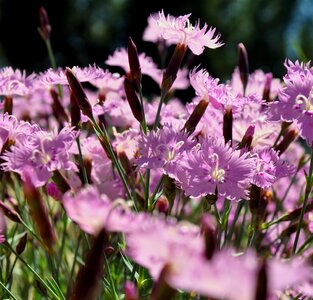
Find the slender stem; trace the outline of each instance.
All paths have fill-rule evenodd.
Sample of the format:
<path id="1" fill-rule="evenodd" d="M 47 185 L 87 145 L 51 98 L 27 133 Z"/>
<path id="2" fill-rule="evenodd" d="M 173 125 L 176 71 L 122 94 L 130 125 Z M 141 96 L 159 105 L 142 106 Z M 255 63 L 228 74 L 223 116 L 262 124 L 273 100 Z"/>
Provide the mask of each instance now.
<path id="1" fill-rule="evenodd" d="M 312 187 L 312 183 L 313 163 L 313 144 L 311 147 L 311 157 L 310 162 L 309 173 L 306 179 L 306 182 L 305 195 L 301 212 L 299 222 L 298 222 L 296 234 L 294 243 L 293 248 L 293 254 L 296 254 L 297 246 L 301 229 L 303 221 L 304 215 L 306 208 L 307 203 Z"/>
<path id="2" fill-rule="evenodd" d="M 63 217 L 63 230 L 61 243 L 61 247 L 60 249 L 58 263 L 56 273 L 58 278 L 60 268 L 62 261 L 63 254 L 65 246 L 65 242 L 67 231 L 68 219 L 66 214 L 64 214 Z"/>
<path id="3" fill-rule="evenodd" d="M 244 200 L 241 200 L 237 205 L 234 218 L 230 228 L 226 237 L 224 245 L 228 242 L 230 242 L 235 228 L 236 223 L 239 217 L 241 210 L 244 205 Z"/>
<path id="4" fill-rule="evenodd" d="M 52 68 L 56 70 L 57 68 L 57 66 L 53 50 L 52 49 L 51 43 L 49 38 L 47 39 L 45 39 L 45 43 L 47 48 L 49 58 Z M 58 92 L 61 98 L 62 98 L 62 90 L 60 85 L 58 85 L 57 88 L 58 88 Z"/>
<path id="5" fill-rule="evenodd" d="M 88 179 L 86 170 L 85 165 L 83 159 L 82 151 L 79 137 L 77 137 L 76 140 L 79 156 L 79 161 L 83 176 L 84 184 L 88 184 Z"/>
<path id="6" fill-rule="evenodd" d="M 106 255 L 104 255 L 105 260 L 103 261 L 105 261 L 105 265 L 109 279 L 111 290 L 113 294 L 115 300 L 119 300 L 119 298 L 116 291 L 114 282 L 112 276 L 110 269 L 110 267 L 106 257 Z"/>
<path id="7" fill-rule="evenodd" d="M 166 93 L 161 92 L 161 95 L 159 105 L 158 107 L 156 116 L 155 121 L 153 126 L 153 130 L 156 130 L 159 124 L 160 118 L 161 109 L 166 96 Z"/>
<path id="8" fill-rule="evenodd" d="M 3 288 L 14 300 L 18 300 L 10 290 L 0 281 L 0 284 Z"/>
<path id="9" fill-rule="evenodd" d="M 142 128 L 145 135 L 147 134 L 147 127 L 145 114 L 143 102 L 143 97 L 142 88 L 140 84 L 139 93 L 140 103 L 143 116 L 143 120 L 141 126 L 142 124 Z"/>
<path id="10" fill-rule="evenodd" d="M 144 194 L 145 202 L 145 208 L 146 212 L 148 210 L 150 206 L 149 199 L 150 180 L 150 169 L 147 169 L 146 172 L 146 178 Z"/>
<path id="11" fill-rule="evenodd" d="M 5 245 L 10 249 L 23 264 L 31 271 L 44 287 L 53 295 L 54 299 L 58 299 L 59 300 L 59 298 L 55 293 L 49 286 L 40 276 L 23 258 L 12 248 L 10 244 L 6 243 Z"/>
<path id="12" fill-rule="evenodd" d="M 155 197 L 163 183 L 165 177 L 166 176 L 162 175 L 152 195 L 151 200 L 152 201 L 151 210 L 153 210 L 156 203 Z"/>

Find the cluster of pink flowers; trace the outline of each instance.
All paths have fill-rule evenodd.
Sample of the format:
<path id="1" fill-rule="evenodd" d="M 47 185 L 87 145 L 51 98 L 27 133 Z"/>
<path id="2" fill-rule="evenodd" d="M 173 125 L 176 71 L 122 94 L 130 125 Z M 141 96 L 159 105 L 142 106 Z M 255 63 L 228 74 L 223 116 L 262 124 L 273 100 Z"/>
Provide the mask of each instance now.
<path id="1" fill-rule="evenodd" d="M 1 171 L 9 175 L 16 172 L 19 182 L 31 183 L 35 188 L 44 187 L 48 194 L 61 202 L 68 217 L 85 232 L 95 237 L 104 229 L 111 234 L 119 233 L 125 236 L 123 254 L 147 270 L 154 281 L 166 281 L 168 289 L 173 289 L 217 299 L 245 300 L 254 299 L 281 299 L 298 295 L 312 297 L 313 293 L 307 287 L 313 279 L 312 269 L 306 259 L 311 255 L 305 250 L 313 228 L 310 212 L 313 208 L 312 203 L 303 204 L 303 191 L 312 187 L 312 171 L 308 167 L 308 161 L 303 141 L 312 147 L 313 137 L 313 68 L 307 63 L 286 61 L 287 72 L 282 81 L 260 70 L 245 75 L 247 80 L 242 79 L 242 65 L 237 67 L 228 82 L 222 83 L 201 66 L 189 68 L 180 66 L 184 57 L 177 58 L 177 47 L 167 70 L 163 70 L 145 53 L 134 55 L 130 49 L 120 48 L 107 58 L 105 65 L 122 67 L 121 74 L 93 65 L 83 68 L 49 70 L 28 76 L 23 72 L 8 67 L 0 69 L 0 95 L 13 98 L 12 111 L 8 112 L 5 98 L 0 121 L 0 149 Z M 199 22 L 192 26 L 189 14 L 178 17 L 167 15 L 162 11 L 149 17 L 144 40 L 169 46 L 178 45 L 190 49 L 193 54 L 199 55 L 207 48 L 215 49 L 223 45 L 215 29 Z M 136 80 L 145 74 L 153 79 L 166 95 L 145 97 Z M 191 85 L 194 90 L 194 98 L 186 105 L 173 96 L 176 89 L 186 89 Z M 4 241 L 2 215 L 0 210 L 0 242 Z M 297 248 L 298 238 L 301 250 L 295 257 L 291 255 L 292 247 Z M 87 81 L 95 88 L 89 90 L 81 86 Z M 168 76 L 173 80 L 166 91 Z"/>

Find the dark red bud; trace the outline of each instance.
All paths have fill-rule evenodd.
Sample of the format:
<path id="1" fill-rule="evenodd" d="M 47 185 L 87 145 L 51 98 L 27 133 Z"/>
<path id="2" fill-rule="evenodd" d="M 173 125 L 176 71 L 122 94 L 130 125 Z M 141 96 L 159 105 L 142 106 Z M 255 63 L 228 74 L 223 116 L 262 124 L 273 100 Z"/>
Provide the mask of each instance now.
<path id="1" fill-rule="evenodd" d="M 142 75 L 141 70 L 137 48 L 130 36 L 128 39 L 128 57 L 130 69 L 130 73 L 131 81 L 133 82 L 137 89 L 138 92 L 140 88 Z"/>
<path id="2" fill-rule="evenodd" d="M 138 97 L 134 87 L 130 81 L 126 76 L 124 82 L 124 87 L 127 99 L 133 114 L 136 119 L 141 123 L 143 120 L 143 115 L 139 98 Z"/>
<path id="3" fill-rule="evenodd" d="M 223 117 L 223 134 L 225 142 L 226 143 L 230 141 L 231 143 L 232 141 L 232 136 L 233 118 L 232 109 L 226 109 L 226 110 Z"/>
<path id="4" fill-rule="evenodd" d="M 19 241 L 16 247 L 16 252 L 19 254 L 17 255 L 21 255 L 24 251 L 26 247 L 27 239 L 27 233 L 25 233 Z"/>
<path id="5" fill-rule="evenodd" d="M 244 43 L 239 43 L 238 46 L 238 63 L 240 75 L 241 80 L 243 84 L 244 92 L 245 92 L 247 86 L 249 75 L 249 70 L 248 55 L 245 46 L 242 44 Z"/>
<path id="6" fill-rule="evenodd" d="M 51 24 L 50 26 L 48 15 L 46 10 L 44 7 L 40 7 L 39 11 L 40 25 L 40 33 L 42 37 L 44 40 L 48 40 L 50 38 L 51 28 Z"/>

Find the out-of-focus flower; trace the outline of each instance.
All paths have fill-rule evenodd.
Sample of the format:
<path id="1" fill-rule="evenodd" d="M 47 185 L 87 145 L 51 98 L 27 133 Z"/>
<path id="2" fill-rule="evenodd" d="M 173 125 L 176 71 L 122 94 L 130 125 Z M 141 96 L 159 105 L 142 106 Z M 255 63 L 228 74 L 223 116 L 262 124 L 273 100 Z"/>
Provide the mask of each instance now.
<path id="1" fill-rule="evenodd" d="M 176 175 L 179 182 L 186 195 L 196 197 L 210 195 L 215 195 L 217 190 L 219 196 L 228 198 L 232 200 L 243 198 L 246 196 L 246 190 L 250 184 L 255 164 L 255 159 L 250 157 L 248 154 L 241 155 L 240 151 L 232 149 L 229 144 L 225 145 L 223 141 L 212 138 L 204 138 L 201 144 L 196 145 L 192 150 L 188 151 L 186 155 L 180 160 Z"/>
<path id="2" fill-rule="evenodd" d="M 47 182 L 52 175 L 52 172 L 56 170 L 77 170 L 76 166 L 69 158 L 69 154 L 68 152 L 78 133 L 70 128 L 64 127 L 59 134 L 46 132 L 47 131 L 37 131 L 23 140 L 23 142 L 12 146 L 9 151 L 5 152 L 2 158 L 5 162 L 1 165 L 5 171 L 11 171 L 19 173 L 23 177 L 23 172 L 26 167 L 28 169 L 28 173 L 32 173 L 31 179 L 33 184 L 37 187 L 41 186 L 47 183 Z"/>
<path id="3" fill-rule="evenodd" d="M 201 29 L 199 22 L 194 25 L 191 24 L 189 18 L 191 14 L 184 15 L 179 17 L 174 17 L 170 15 L 165 16 L 164 11 L 162 11 L 157 14 L 152 15 L 151 26 L 155 29 L 157 34 L 159 35 L 167 41 L 172 44 L 182 44 L 190 48 L 190 49 L 195 55 L 199 55 L 203 52 L 205 47 L 213 49 L 217 48 L 223 45 L 223 43 L 219 42 L 220 34 L 218 34 L 214 37 L 216 29 L 212 27 L 208 29 L 207 23 Z"/>

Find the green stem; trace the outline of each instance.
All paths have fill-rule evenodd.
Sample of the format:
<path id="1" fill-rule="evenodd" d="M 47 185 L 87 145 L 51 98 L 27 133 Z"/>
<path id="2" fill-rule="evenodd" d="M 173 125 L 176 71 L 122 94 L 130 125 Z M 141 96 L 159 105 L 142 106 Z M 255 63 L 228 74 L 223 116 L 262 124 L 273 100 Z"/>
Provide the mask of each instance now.
<path id="1" fill-rule="evenodd" d="M 40 276 L 23 258 L 12 248 L 10 244 L 6 243 L 5 245 L 9 248 L 24 265 L 31 271 L 44 287 L 53 295 L 54 299 L 60 300 L 58 299 L 60 299 L 55 293 L 49 286 Z"/>
<path id="2" fill-rule="evenodd" d="M 161 92 L 161 95 L 159 105 L 158 107 L 156 116 L 155 121 L 153 126 L 153 130 L 156 130 L 159 124 L 160 118 L 161 109 L 166 96 L 166 93 Z"/>
<path id="3" fill-rule="evenodd" d="M 78 136 L 76 139 L 76 140 L 79 156 L 79 161 L 83 176 L 84 184 L 88 184 L 88 179 L 86 170 L 85 165 L 83 159 L 83 157 L 81 147 L 80 140 Z"/>
<path id="4" fill-rule="evenodd" d="M 144 133 L 146 136 L 147 132 L 147 127 L 145 114 L 143 102 L 143 97 L 142 88 L 140 84 L 139 93 L 140 103 L 143 116 L 143 120 L 141 125 Z"/>
<path id="5" fill-rule="evenodd" d="M 3 288 L 14 300 L 18 300 L 10 290 L 0 281 L 0 284 Z"/>
<path id="6" fill-rule="evenodd" d="M 311 157 L 310 162 L 309 173 L 306 179 L 306 182 L 305 195 L 301 212 L 299 222 L 298 222 L 296 234 L 294 243 L 293 248 L 293 254 L 296 254 L 299 237 L 303 221 L 304 215 L 306 208 L 307 203 L 312 187 L 312 183 L 313 163 L 313 144 L 311 147 Z"/>
<path id="7" fill-rule="evenodd" d="M 105 268 L 106 268 L 109 279 L 110 287 L 113 294 L 113 296 L 115 300 L 119 300 L 119 298 L 116 291 L 114 283 L 110 269 L 106 256 L 107 255 L 104 255 L 105 261 Z"/>
<path id="8" fill-rule="evenodd" d="M 66 214 L 63 214 L 63 230 L 61 243 L 61 247 L 60 249 L 58 263 L 56 273 L 58 278 L 60 268 L 62 263 L 62 259 L 65 246 L 65 242 L 67 231 L 68 219 Z"/>
<path id="9" fill-rule="evenodd" d="M 166 176 L 162 175 L 152 195 L 151 200 L 152 205 L 151 206 L 151 211 L 153 210 L 156 203 L 155 197 L 163 183 L 165 177 Z"/>
<path id="10" fill-rule="evenodd" d="M 226 237 L 224 245 L 226 245 L 226 243 L 231 241 L 232 236 L 235 229 L 235 226 L 240 214 L 241 210 L 244 205 L 244 200 L 241 200 L 237 205 L 234 218 L 230 228 Z"/>

